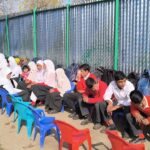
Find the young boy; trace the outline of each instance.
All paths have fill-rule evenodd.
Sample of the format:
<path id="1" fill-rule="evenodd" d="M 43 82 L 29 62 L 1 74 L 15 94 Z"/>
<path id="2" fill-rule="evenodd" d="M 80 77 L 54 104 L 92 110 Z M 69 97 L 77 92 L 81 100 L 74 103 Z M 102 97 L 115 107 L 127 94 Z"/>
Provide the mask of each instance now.
<path id="1" fill-rule="evenodd" d="M 78 78 L 76 82 L 76 91 L 73 93 L 68 93 L 63 96 L 63 100 L 66 105 L 70 108 L 73 109 L 73 113 L 70 115 L 68 116 L 74 119 L 75 120 L 79 118 L 78 114 L 77 113 L 76 107 L 74 107 L 78 104 L 82 116 L 87 116 L 89 113 L 88 109 L 82 105 L 83 99 L 82 100 L 82 95 L 85 91 L 86 89 L 86 85 L 85 81 L 90 77 L 94 79 L 96 79 L 96 76 L 90 72 L 90 66 L 88 64 L 84 64 L 79 67 L 78 75 L 77 76 Z"/>
<path id="2" fill-rule="evenodd" d="M 135 90 L 131 92 L 130 97 L 132 103 L 131 104 L 131 113 L 135 119 L 137 123 L 138 123 L 145 126 L 150 125 L 150 96 L 143 96 L 143 94 L 139 91 Z"/>
<path id="3" fill-rule="evenodd" d="M 128 123 L 128 128 L 131 130 L 133 135 L 136 136 L 138 135 L 138 131 L 134 125 L 132 121 L 133 120 L 131 115 L 130 112 L 130 105 L 131 101 L 130 98 L 130 94 L 134 89 L 134 87 L 132 83 L 128 81 L 124 73 L 120 71 L 117 71 L 115 74 L 115 81 L 112 81 L 109 85 L 104 96 L 104 98 L 105 102 L 100 104 L 100 109 L 102 116 L 101 116 L 106 123 L 110 126 L 109 129 L 114 129 L 115 126 L 114 125 L 111 119 L 112 118 L 115 124 L 122 134 L 122 136 L 124 136 L 126 135 L 126 131 L 125 130 Z M 122 122 L 126 121 L 125 122 L 125 123 Z M 126 119 L 121 119 L 124 118 Z"/>
<path id="4" fill-rule="evenodd" d="M 97 80 L 97 81 L 92 78 L 88 78 L 86 81 L 86 85 L 87 87 L 84 94 L 83 95 L 83 101 L 87 107 L 89 107 L 93 105 L 94 105 L 96 111 L 95 115 L 96 119 L 94 122 L 95 122 L 95 124 L 93 128 L 93 129 L 98 130 L 101 126 L 101 121 L 99 107 L 99 103 L 103 102 L 103 97 L 107 87 L 107 84 L 104 82 L 100 80 Z"/>

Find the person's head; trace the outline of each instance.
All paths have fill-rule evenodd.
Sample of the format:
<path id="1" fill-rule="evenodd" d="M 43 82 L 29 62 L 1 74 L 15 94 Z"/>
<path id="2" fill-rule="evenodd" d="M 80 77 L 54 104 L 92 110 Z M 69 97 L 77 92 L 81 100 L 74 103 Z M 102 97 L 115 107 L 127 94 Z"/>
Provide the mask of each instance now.
<path id="1" fill-rule="evenodd" d="M 114 76 L 117 86 L 121 89 L 123 89 L 126 83 L 126 79 L 127 79 L 125 74 L 121 71 L 117 71 Z"/>
<path id="2" fill-rule="evenodd" d="M 88 64 L 84 64 L 79 67 L 79 68 L 81 72 L 81 76 L 84 77 L 85 77 L 89 74 L 90 70 L 90 66 Z"/>
<path id="3" fill-rule="evenodd" d="M 134 103 L 136 105 L 140 106 L 141 107 L 145 107 L 146 103 L 145 99 L 144 101 L 144 96 L 143 95 L 140 91 L 136 90 L 132 91 L 130 94 L 130 98 L 133 104 Z"/>
<path id="4" fill-rule="evenodd" d="M 38 60 L 40 61 L 37 61 L 36 65 L 37 63 L 37 67 L 38 71 L 40 71 L 44 68 L 43 67 L 44 64 L 42 60 Z"/>
<path id="5" fill-rule="evenodd" d="M 22 71 L 26 73 L 30 71 L 30 69 L 28 65 L 24 65 L 22 68 Z"/>
<path id="6" fill-rule="evenodd" d="M 88 78 L 86 81 L 86 86 L 90 89 L 94 91 L 97 91 L 99 87 L 98 86 L 98 82 L 92 78 Z"/>

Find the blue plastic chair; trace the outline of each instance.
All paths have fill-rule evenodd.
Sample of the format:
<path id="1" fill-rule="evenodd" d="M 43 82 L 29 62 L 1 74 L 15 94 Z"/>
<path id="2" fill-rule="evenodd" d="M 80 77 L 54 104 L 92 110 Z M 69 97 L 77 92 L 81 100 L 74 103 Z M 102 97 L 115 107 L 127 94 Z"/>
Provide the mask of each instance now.
<path id="1" fill-rule="evenodd" d="M 71 85 L 71 89 L 65 92 L 66 93 L 70 93 L 75 90 L 75 86 L 74 82 L 70 82 Z M 61 112 L 64 112 L 64 103 L 62 101 L 62 105 Z"/>
<path id="2" fill-rule="evenodd" d="M 13 105 L 10 101 L 9 103 L 7 97 L 9 95 L 8 91 L 4 89 L 0 88 L 0 95 L 2 100 L 1 105 L 2 109 L 1 113 L 2 115 L 6 109 L 6 113 L 9 117 L 10 116 L 13 110 Z M 5 110 L 4 109 L 5 107 Z"/>
<path id="3" fill-rule="evenodd" d="M 24 102 L 18 101 L 13 101 L 14 106 L 15 110 L 16 113 L 17 111 L 18 117 L 18 130 L 17 132 L 19 135 L 21 127 L 21 123 L 24 119 L 25 123 L 26 121 L 27 133 L 29 139 L 31 136 L 32 130 L 32 126 L 34 122 L 34 117 L 32 111 L 28 108 L 28 104 Z"/>
<path id="4" fill-rule="evenodd" d="M 50 135 L 51 131 L 51 129 L 56 129 L 56 135 L 58 139 L 58 141 L 60 141 L 59 137 L 60 138 L 59 130 L 56 124 L 54 124 L 55 118 L 53 117 L 46 117 L 43 110 L 39 109 L 34 109 L 33 107 L 29 106 L 28 106 L 31 111 L 32 111 L 34 118 L 34 131 L 35 129 L 34 136 L 34 141 L 36 138 L 36 136 L 39 129 L 40 135 L 40 147 L 43 148 L 44 144 L 45 137 L 46 135 Z"/>

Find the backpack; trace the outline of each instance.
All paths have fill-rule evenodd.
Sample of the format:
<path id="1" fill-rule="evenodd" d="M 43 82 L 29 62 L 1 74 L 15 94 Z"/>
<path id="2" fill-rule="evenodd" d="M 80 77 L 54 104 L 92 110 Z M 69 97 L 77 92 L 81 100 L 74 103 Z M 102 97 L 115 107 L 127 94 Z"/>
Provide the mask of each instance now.
<path id="1" fill-rule="evenodd" d="M 143 95 L 150 95 L 150 70 L 145 69 L 142 75 L 141 76 L 140 80 L 138 82 L 137 89 L 141 92 L 142 92 Z"/>
<path id="2" fill-rule="evenodd" d="M 107 83 L 108 86 L 112 80 L 113 81 L 114 80 L 115 70 L 111 69 L 104 69 L 106 68 L 99 66 L 101 67 L 96 68 L 95 72 L 94 73 L 98 79 L 100 79 L 106 83 Z"/>
<path id="3" fill-rule="evenodd" d="M 75 63 L 73 63 L 65 70 L 66 72 L 66 74 L 70 81 L 72 82 L 76 80 L 77 70 L 78 72 L 79 66 L 79 65 Z"/>
<path id="4" fill-rule="evenodd" d="M 135 87 L 135 89 L 137 89 L 137 85 L 140 78 L 139 74 L 135 73 L 136 72 L 132 72 L 128 74 L 127 78 Z"/>

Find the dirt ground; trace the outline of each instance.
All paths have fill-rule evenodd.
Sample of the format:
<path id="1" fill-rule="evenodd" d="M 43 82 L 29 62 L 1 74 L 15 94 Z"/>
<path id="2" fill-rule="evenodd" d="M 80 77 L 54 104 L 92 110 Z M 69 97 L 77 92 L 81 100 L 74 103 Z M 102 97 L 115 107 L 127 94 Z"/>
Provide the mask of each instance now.
<path id="1" fill-rule="evenodd" d="M 6 114 L 4 114 L 0 116 L 0 150 L 40 150 L 39 143 L 39 133 L 35 141 L 33 141 L 33 131 L 32 134 L 31 139 L 28 139 L 27 135 L 27 131 L 25 126 L 23 125 L 19 134 L 17 134 L 17 120 L 14 124 L 12 121 L 13 119 L 13 115 L 12 113 L 11 117 L 7 117 Z M 92 149 L 95 150 L 109 150 L 111 149 L 111 145 L 107 137 L 104 133 L 100 133 L 100 129 L 96 131 L 92 129 L 93 125 L 91 122 L 89 125 L 83 126 L 80 125 L 81 120 L 77 120 L 75 121 L 70 118 L 68 118 L 68 113 L 66 112 L 63 113 L 59 113 L 55 115 L 56 119 L 62 120 L 67 122 L 79 129 L 89 128 L 90 130 L 92 141 Z M 58 143 L 53 134 L 51 135 L 46 137 L 45 140 L 44 150 L 58 150 Z M 80 147 L 80 150 L 88 150 L 86 141 L 83 146 Z M 146 146 L 146 150 L 150 150 L 150 142 L 146 142 L 145 144 Z M 65 145 L 64 146 L 64 150 L 67 149 Z"/>

